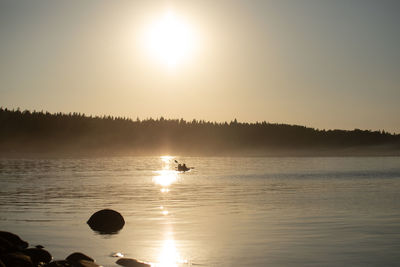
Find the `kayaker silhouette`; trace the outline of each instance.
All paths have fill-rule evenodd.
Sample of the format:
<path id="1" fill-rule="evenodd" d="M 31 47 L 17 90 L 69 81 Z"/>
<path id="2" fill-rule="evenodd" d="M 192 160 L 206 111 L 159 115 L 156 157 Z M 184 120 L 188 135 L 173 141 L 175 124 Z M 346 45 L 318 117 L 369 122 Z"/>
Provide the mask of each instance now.
<path id="1" fill-rule="evenodd" d="M 189 170 L 191 169 L 187 167 L 186 164 L 178 164 L 178 168 L 177 166 L 178 171 L 183 171 L 184 172 Z"/>
<path id="2" fill-rule="evenodd" d="M 188 168 L 190 167 L 187 167 L 185 163 L 181 164 L 177 162 L 179 161 L 175 160 L 176 163 L 178 163 L 177 170 L 180 171 L 184 172 L 188 171 L 194 167 Z"/>

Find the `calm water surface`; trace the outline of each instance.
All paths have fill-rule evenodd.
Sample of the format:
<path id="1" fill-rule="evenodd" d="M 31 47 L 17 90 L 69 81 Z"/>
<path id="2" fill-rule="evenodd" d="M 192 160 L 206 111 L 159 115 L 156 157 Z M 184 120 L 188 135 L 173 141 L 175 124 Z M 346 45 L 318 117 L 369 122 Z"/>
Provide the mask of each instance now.
<path id="1" fill-rule="evenodd" d="M 0 229 L 15 232 L 32 245 L 42 244 L 50 251 L 55 259 L 63 259 L 72 252 L 79 251 L 91 256 L 104 266 L 115 266 L 116 258 L 110 256 L 116 252 L 151 263 L 157 267 L 193 266 L 395 266 L 400 264 L 400 157 L 360 158 L 232 158 L 188 157 L 184 158 L 160 157 L 113 157 L 108 158 L 54 159 L 0 159 Z M 111 208 L 120 212 L 125 218 L 125 226 L 117 235 L 100 235 L 92 231 L 86 223 L 91 214 L 102 208 Z M 175 159 L 196 168 L 188 173 L 175 173 Z"/>

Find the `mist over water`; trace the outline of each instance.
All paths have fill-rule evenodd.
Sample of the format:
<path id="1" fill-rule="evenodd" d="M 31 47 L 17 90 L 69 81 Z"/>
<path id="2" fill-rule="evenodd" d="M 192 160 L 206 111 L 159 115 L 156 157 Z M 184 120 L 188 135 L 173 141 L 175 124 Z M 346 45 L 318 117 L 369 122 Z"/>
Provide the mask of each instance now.
<path id="1" fill-rule="evenodd" d="M 34 159 L 0 159 L 0 229 L 18 234 L 32 245 L 40 244 L 50 251 L 55 259 L 63 259 L 72 252 L 80 251 L 96 259 L 97 263 L 107 266 L 116 266 L 113 254 L 119 252 L 127 257 L 136 258 L 160 266 L 336 266 L 344 265 L 359 266 L 380 266 L 397 265 L 400 259 L 400 157 L 283 158 L 175 157 L 111 157 L 107 158 Z M 123 229 L 116 235 L 101 235 L 92 231 L 86 223 L 93 212 L 105 208 L 115 209 L 124 216 L 126 223 Z M 196 168 L 186 173 L 175 172 L 176 160 Z"/>

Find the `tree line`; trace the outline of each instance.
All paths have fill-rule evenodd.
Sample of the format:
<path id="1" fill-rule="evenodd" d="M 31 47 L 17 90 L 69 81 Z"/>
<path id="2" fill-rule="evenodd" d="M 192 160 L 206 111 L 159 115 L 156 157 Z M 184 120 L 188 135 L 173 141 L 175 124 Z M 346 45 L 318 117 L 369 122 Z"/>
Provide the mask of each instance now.
<path id="1" fill-rule="evenodd" d="M 6 108 L 0 108 L 0 152 L 7 153 L 44 153 L 48 152 L 73 153 L 103 153 L 159 154 L 226 155 L 273 155 L 283 153 L 296 155 L 297 151 L 306 154 L 319 153 L 336 154 L 331 151 L 339 151 L 351 153 L 355 151 L 380 151 L 400 154 L 400 135 L 386 132 L 382 130 L 376 131 L 355 129 L 351 130 L 321 130 L 303 126 L 262 122 L 251 123 L 239 122 L 235 119 L 230 122 L 219 123 L 201 120 L 186 121 L 182 119 L 166 119 L 162 117 L 156 119 L 134 120 L 123 117 L 101 116 L 89 116 L 79 113 L 52 113 L 40 111 L 18 110 L 10 110 Z"/>

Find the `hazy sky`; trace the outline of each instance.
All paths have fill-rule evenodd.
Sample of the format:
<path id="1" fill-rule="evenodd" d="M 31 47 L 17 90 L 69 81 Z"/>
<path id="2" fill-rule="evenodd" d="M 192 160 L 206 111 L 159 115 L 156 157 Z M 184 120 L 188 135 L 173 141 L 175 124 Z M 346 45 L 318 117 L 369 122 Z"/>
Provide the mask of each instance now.
<path id="1" fill-rule="evenodd" d="M 264 121 L 305 125 L 322 129 L 382 129 L 400 134 L 400 1 L 337 0 L 333 1 L 310 0 L 256 1 L 93 1 L 64 1 L 0 0 L 0 106 L 6 107 L 55 112 L 81 112 L 87 114 L 125 116 L 136 118 L 160 117 L 224 121 L 236 118 L 240 121 Z M 189 47 L 178 63 L 169 67 L 149 49 L 148 35 L 169 11 L 191 37 Z M 179 52 L 181 43 L 171 43 Z M 168 33 L 171 38 L 185 38 Z"/>

